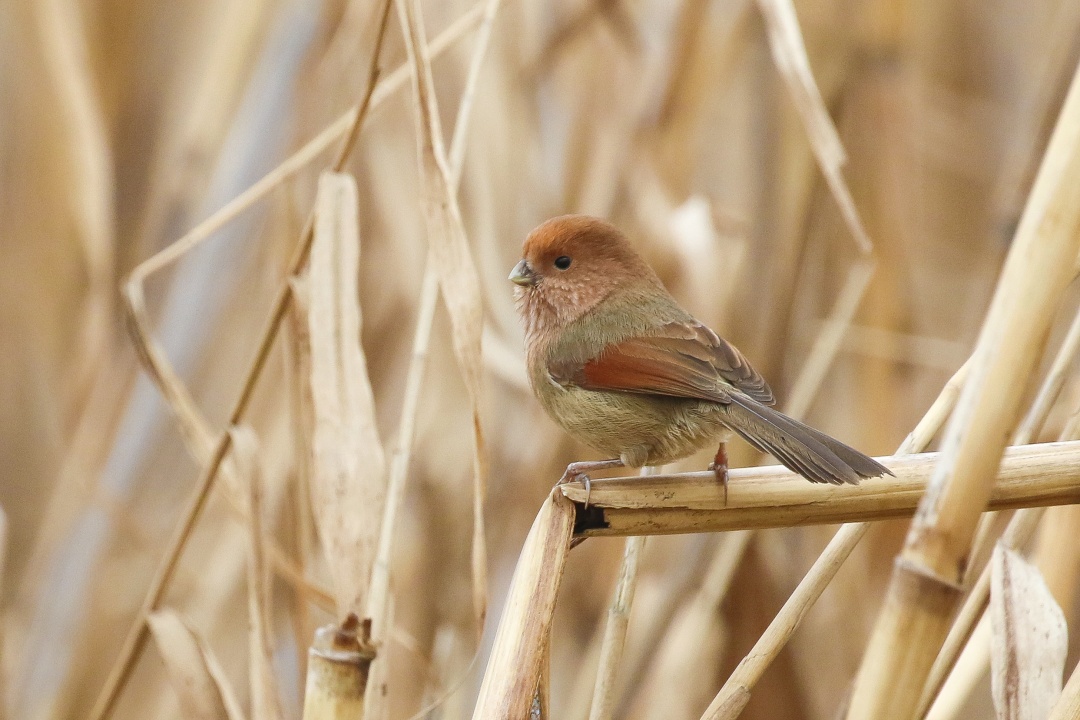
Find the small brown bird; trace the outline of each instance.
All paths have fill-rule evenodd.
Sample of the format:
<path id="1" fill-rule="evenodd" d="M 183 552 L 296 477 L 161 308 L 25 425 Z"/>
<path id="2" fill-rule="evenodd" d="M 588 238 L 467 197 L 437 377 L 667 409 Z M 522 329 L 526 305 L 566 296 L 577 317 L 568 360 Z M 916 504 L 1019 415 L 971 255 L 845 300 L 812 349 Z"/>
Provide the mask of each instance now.
<path id="1" fill-rule="evenodd" d="M 775 402 L 769 386 L 738 350 L 683 310 L 617 227 L 596 218 L 571 215 L 550 219 L 531 232 L 524 242 L 523 256 L 508 278 L 518 286 L 514 294 L 524 324 L 528 374 L 532 388 L 546 411 L 570 434 L 612 458 L 604 461 L 571 463 L 559 483 L 579 479 L 588 483 L 587 471 L 623 466 L 662 465 L 687 456 L 719 438 L 720 444 L 711 468 L 727 487 L 727 460 L 724 443 L 731 431 L 812 482 L 842 484 L 891 472 L 887 468 L 860 452 L 769 407 Z"/>

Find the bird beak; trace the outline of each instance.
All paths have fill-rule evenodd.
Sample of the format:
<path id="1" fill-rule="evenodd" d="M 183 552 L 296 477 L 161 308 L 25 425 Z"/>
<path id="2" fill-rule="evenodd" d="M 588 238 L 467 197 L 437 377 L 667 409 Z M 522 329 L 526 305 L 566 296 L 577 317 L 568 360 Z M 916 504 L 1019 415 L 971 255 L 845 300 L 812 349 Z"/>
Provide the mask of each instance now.
<path id="1" fill-rule="evenodd" d="M 515 265 L 508 278 L 512 282 L 520 286 L 531 286 L 535 284 L 537 280 L 537 276 L 524 259 L 522 259 Z"/>

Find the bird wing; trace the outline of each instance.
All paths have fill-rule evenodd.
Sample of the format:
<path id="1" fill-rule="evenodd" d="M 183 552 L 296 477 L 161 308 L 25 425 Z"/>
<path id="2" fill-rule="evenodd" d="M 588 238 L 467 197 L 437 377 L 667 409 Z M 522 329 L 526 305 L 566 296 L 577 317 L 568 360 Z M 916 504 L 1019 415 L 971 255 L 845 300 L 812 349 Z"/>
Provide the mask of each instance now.
<path id="1" fill-rule="evenodd" d="M 700 323 L 673 322 L 661 326 L 656 333 L 630 338 L 607 346 L 596 356 L 582 363 L 549 365 L 548 372 L 556 382 L 573 384 L 588 390 L 605 390 L 700 399 L 723 403 L 731 402 L 729 391 L 733 388 L 765 405 L 774 404 L 772 392 L 763 378 L 736 348 Z"/>

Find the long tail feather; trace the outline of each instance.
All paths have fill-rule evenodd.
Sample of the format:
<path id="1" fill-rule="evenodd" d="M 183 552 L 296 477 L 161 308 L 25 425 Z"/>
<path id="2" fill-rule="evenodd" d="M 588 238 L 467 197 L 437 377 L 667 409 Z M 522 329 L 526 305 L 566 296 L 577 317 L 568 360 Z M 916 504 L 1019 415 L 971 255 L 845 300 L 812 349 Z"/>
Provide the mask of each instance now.
<path id="1" fill-rule="evenodd" d="M 755 448 L 771 454 L 784 465 L 812 482 L 843 483 L 857 484 L 861 478 L 874 477 L 892 473 L 884 466 L 864 454 L 829 436 L 741 394 L 731 393 L 732 404 L 727 406 L 726 424 Z"/>

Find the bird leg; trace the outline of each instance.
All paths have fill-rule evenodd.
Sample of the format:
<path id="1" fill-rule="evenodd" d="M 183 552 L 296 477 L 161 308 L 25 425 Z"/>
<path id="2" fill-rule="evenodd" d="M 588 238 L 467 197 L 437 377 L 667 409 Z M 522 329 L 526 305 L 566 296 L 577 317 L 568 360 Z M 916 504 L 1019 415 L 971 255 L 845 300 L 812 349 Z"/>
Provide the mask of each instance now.
<path id="1" fill-rule="evenodd" d="M 585 461 L 570 463 L 556 485 L 561 485 L 568 482 L 579 481 L 583 482 L 586 490 L 586 497 L 584 508 L 588 508 L 591 491 L 591 480 L 586 473 L 594 471 L 626 466 L 620 458 L 615 458 L 610 460 L 594 461 Z"/>
<path id="2" fill-rule="evenodd" d="M 709 466 L 709 470 L 713 471 L 716 478 L 723 485 L 724 491 L 724 505 L 727 506 L 728 496 L 728 459 L 726 451 L 726 442 L 722 440 L 719 444 L 713 461 Z"/>

